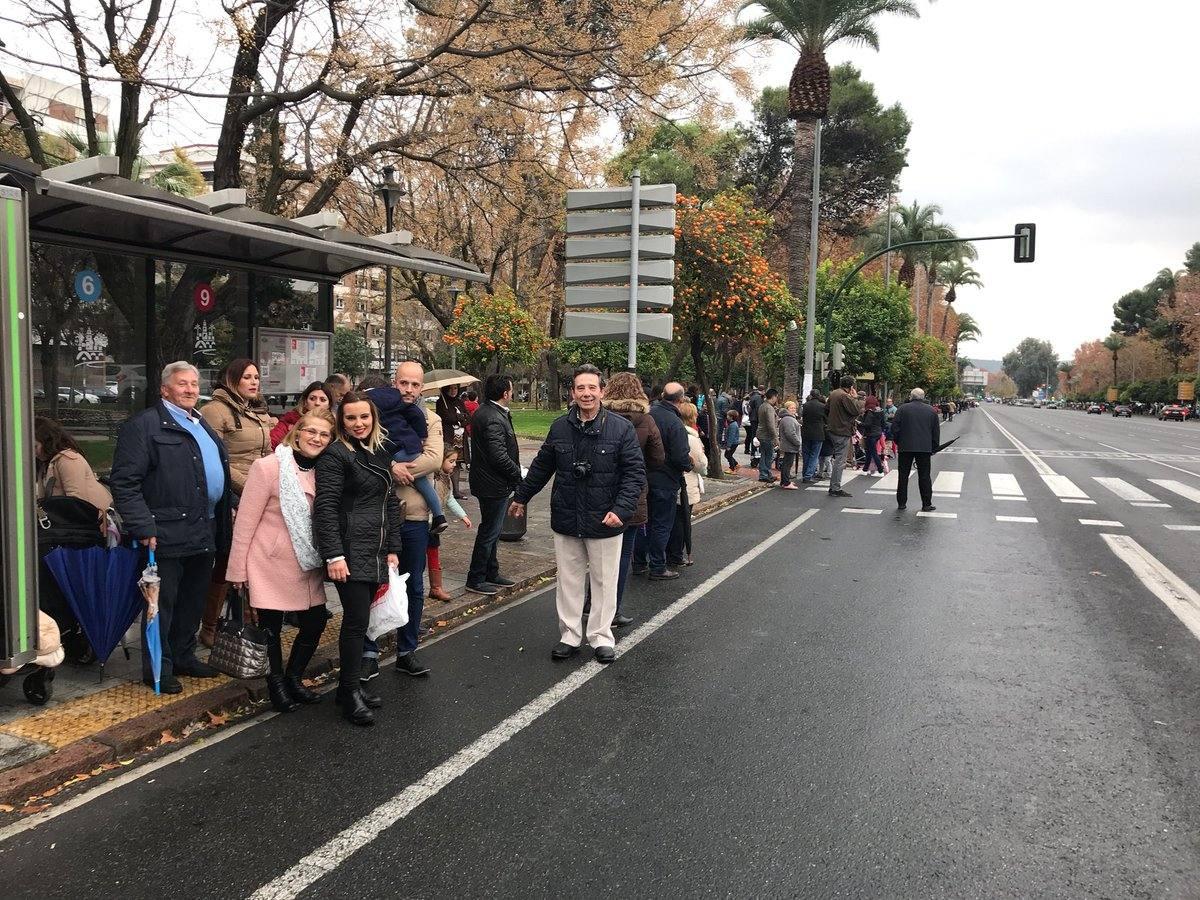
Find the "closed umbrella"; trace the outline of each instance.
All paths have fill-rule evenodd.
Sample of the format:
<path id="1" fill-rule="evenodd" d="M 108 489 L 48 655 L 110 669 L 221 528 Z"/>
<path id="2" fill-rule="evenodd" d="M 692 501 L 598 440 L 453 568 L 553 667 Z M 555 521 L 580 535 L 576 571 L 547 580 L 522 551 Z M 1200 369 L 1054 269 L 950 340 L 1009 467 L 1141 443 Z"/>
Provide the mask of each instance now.
<path id="1" fill-rule="evenodd" d="M 159 576 L 154 549 L 150 549 L 147 565 L 137 583 L 146 604 L 145 647 L 150 660 L 156 695 L 161 693 L 162 648 L 158 604 L 161 580 Z"/>
<path id="2" fill-rule="evenodd" d="M 142 598 L 137 586 L 139 553 L 128 547 L 92 547 L 81 549 L 58 547 L 46 554 L 45 561 L 84 631 L 93 650 L 103 665 L 141 611 Z"/>

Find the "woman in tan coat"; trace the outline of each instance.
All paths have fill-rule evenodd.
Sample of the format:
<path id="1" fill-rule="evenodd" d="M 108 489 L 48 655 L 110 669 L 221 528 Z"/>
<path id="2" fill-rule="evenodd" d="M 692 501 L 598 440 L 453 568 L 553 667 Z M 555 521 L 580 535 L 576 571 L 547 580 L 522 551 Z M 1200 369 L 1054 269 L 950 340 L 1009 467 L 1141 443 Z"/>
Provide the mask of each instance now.
<path id="1" fill-rule="evenodd" d="M 272 453 L 271 433 L 276 421 L 270 414 L 260 392 L 260 376 L 256 364 L 248 358 L 239 358 L 230 362 L 223 372 L 222 382 L 213 391 L 213 398 L 200 409 L 200 414 L 221 439 L 228 454 L 232 492 L 236 501 L 241 495 L 252 463 Z M 205 646 L 212 646 L 217 621 L 226 596 L 225 567 L 226 558 L 218 557 L 205 607 L 199 639 Z"/>
<path id="2" fill-rule="evenodd" d="M 107 509 L 112 506 L 111 492 L 99 482 L 76 441 L 60 424 L 48 418 L 36 417 L 35 422 L 35 434 L 38 482 L 37 497 L 65 496 L 82 499 L 98 509 L 98 528 Z"/>

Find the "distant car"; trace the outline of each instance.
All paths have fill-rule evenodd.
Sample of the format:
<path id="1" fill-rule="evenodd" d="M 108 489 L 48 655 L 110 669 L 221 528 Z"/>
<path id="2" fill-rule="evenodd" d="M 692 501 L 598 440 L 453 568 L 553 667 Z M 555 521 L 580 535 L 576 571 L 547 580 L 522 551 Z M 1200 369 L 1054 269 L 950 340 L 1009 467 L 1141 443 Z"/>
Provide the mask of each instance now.
<path id="1" fill-rule="evenodd" d="M 69 387 L 63 386 L 58 388 L 57 392 L 58 402 L 63 403 L 78 404 L 82 403 L 93 404 L 98 404 L 101 400 L 96 394 Z"/>
<path id="2" fill-rule="evenodd" d="M 1103 408 L 1098 404 L 1094 403 L 1088 406 L 1087 411 L 1088 414 L 1103 414 Z"/>
<path id="3" fill-rule="evenodd" d="M 1113 408 L 1112 415 L 1114 417 L 1123 417 L 1132 418 L 1132 411 L 1130 407 L 1125 405 L 1118 405 Z"/>
<path id="4" fill-rule="evenodd" d="M 1165 420 L 1170 419 L 1180 421 L 1184 421 L 1187 417 L 1188 412 L 1186 408 L 1178 405 L 1169 405 L 1162 408 L 1158 416 L 1159 420 Z"/>

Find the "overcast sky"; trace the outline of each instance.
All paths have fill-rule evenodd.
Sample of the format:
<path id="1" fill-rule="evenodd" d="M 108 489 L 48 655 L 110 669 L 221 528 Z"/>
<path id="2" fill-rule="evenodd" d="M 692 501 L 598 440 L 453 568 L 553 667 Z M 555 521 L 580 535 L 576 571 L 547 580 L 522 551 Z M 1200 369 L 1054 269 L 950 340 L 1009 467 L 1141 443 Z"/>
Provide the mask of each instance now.
<path id="1" fill-rule="evenodd" d="M 946 218 L 963 235 L 1005 233 L 1020 220 L 1038 223 L 1037 260 L 1033 265 L 1013 265 L 1011 242 L 980 243 L 977 267 L 986 287 L 960 291 L 957 307 L 980 321 L 983 338 L 962 352 L 981 359 L 998 359 L 1027 335 L 1050 340 L 1061 358 L 1069 358 L 1080 343 L 1109 333 L 1112 303 L 1124 292 L 1144 285 L 1161 267 L 1181 268 L 1184 251 L 1200 238 L 1200 125 L 1195 98 L 1200 76 L 1200 3 L 1195 0 L 1144 0 L 1133 7 L 1089 0 L 942 0 L 921 4 L 921 18 L 880 20 L 881 50 L 833 47 L 830 64 L 853 61 L 886 104 L 901 102 L 912 122 L 907 169 L 901 174 L 901 201 L 941 204 Z M 780 46 L 755 80 L 761 84 L 786 84 L 796 53 Z"/>

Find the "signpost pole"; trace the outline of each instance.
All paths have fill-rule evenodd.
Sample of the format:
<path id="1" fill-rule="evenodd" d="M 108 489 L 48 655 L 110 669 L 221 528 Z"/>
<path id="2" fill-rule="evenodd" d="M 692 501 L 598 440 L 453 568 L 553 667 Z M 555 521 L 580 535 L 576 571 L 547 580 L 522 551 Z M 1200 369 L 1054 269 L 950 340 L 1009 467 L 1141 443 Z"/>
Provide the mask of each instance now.
<path id="1" fill-rule="evenodd" d="M 636 371 L 637 355 L 638 287 L 639 225 L 640 201 L 640 170 L 636 168 L 632 171 L 631 194 L 630 268 L 629 310 L 627 366 L 630 371 Z"/>

